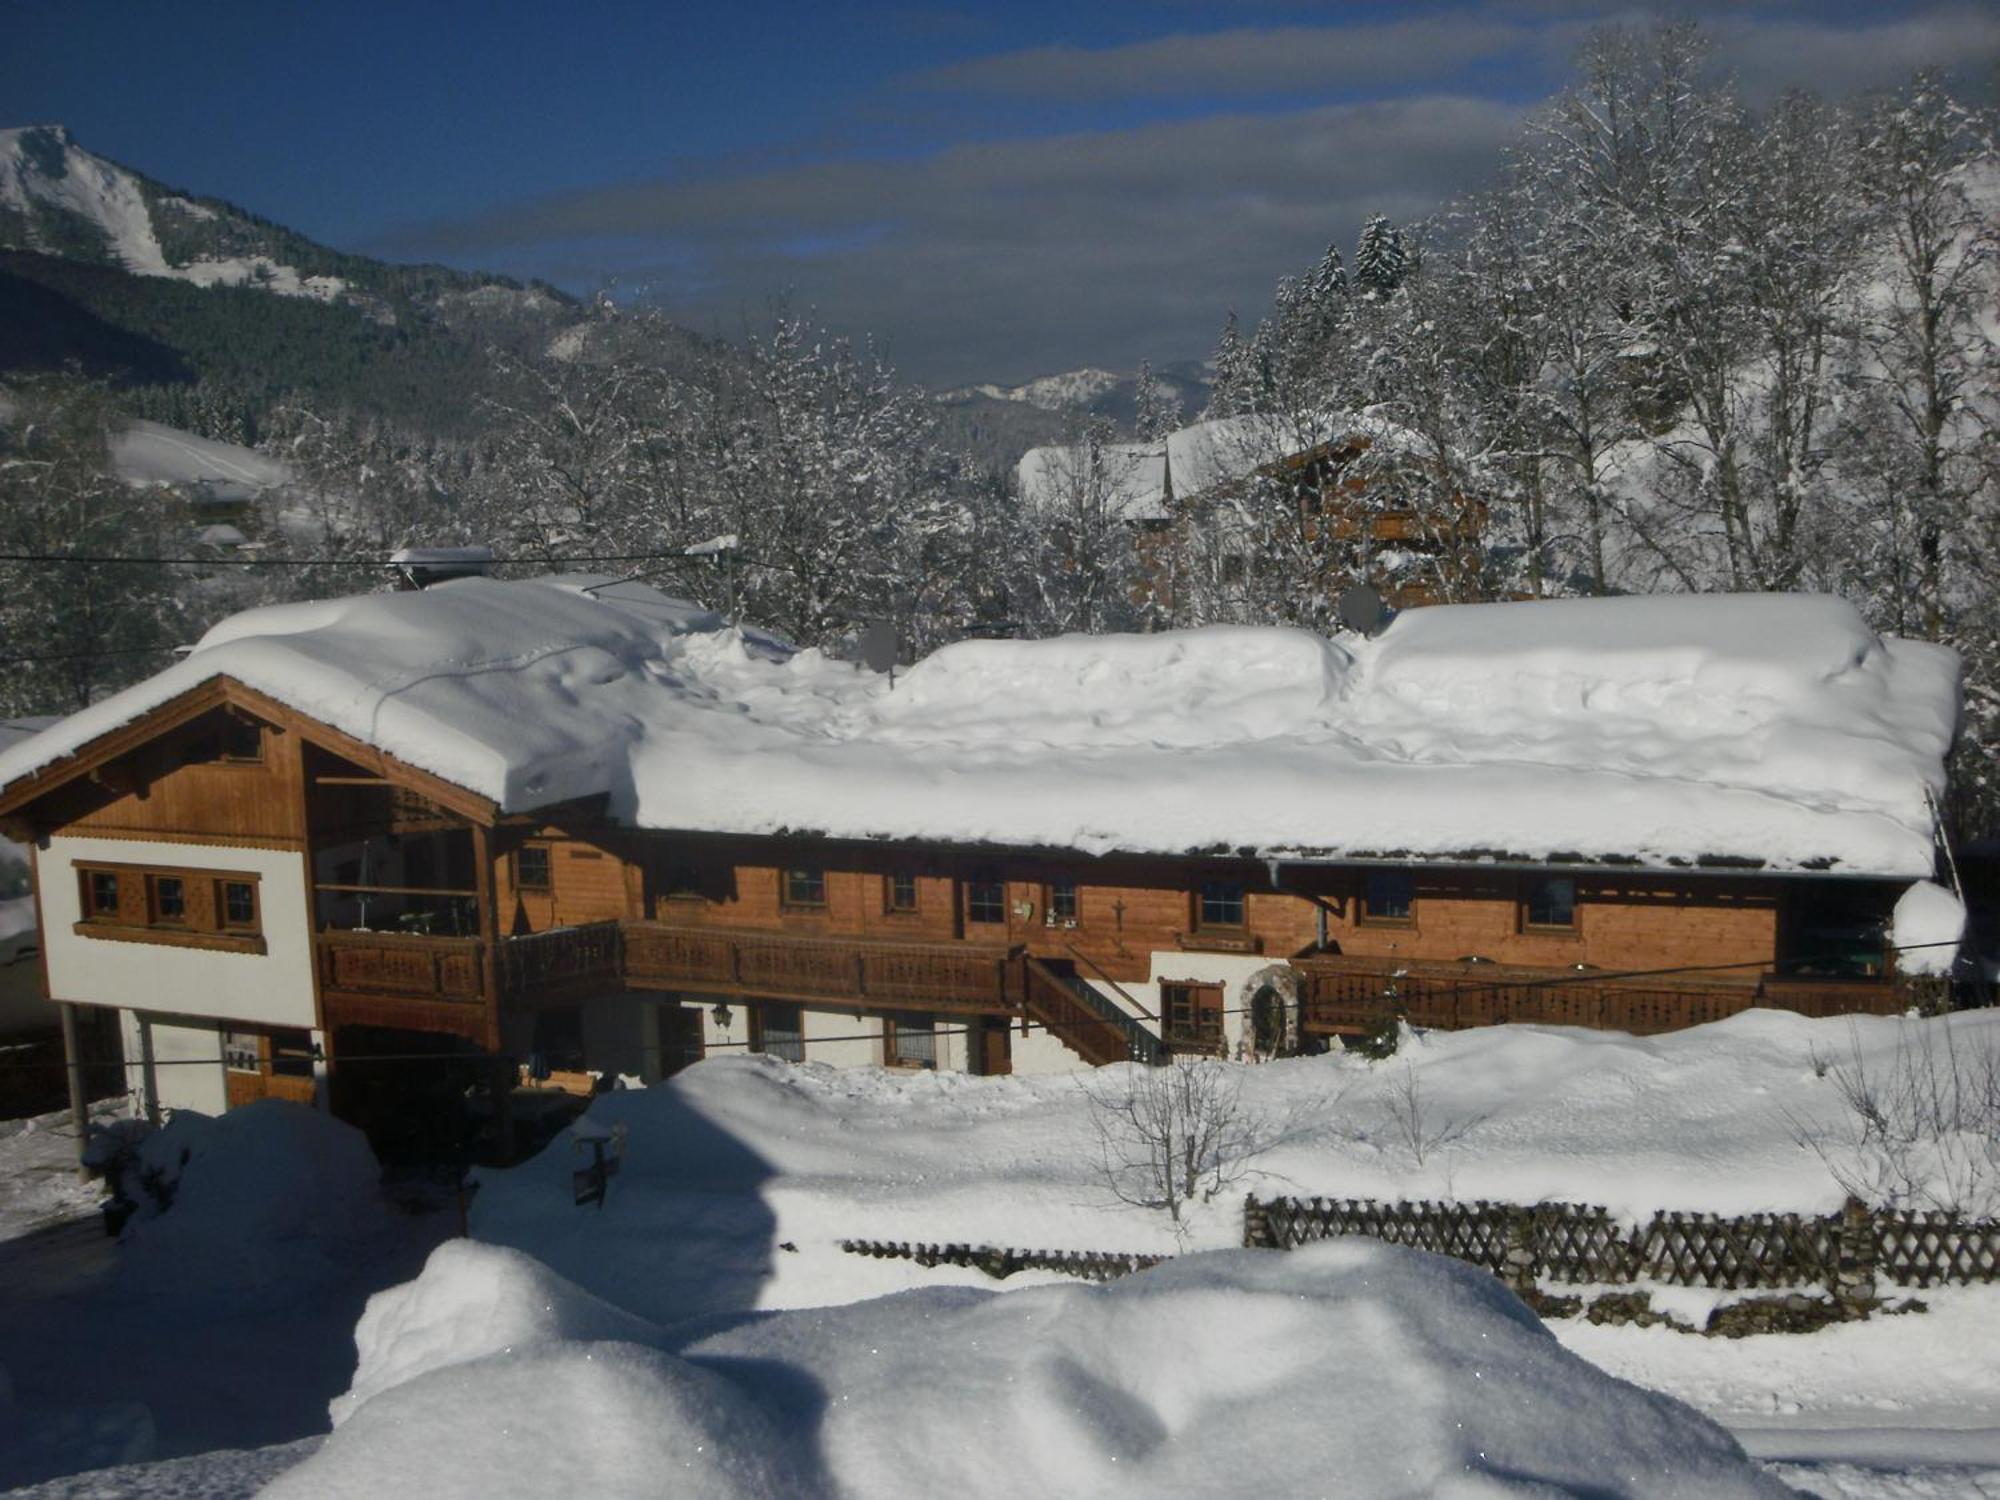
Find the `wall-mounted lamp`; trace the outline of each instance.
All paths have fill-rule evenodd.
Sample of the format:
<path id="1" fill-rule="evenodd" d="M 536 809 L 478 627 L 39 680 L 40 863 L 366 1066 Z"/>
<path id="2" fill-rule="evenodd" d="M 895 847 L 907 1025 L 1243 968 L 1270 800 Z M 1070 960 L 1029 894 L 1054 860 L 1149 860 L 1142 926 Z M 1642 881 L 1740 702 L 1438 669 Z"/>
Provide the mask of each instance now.
<path id="1" fill-rule="evenodd" d="M 733 1018 L 731 1009 L 728 1004 L 718 1001 L 711 1009 L 710 1016 L 716 1026 L 720 1029 L 727 1031 L 731 1026 Z"/>

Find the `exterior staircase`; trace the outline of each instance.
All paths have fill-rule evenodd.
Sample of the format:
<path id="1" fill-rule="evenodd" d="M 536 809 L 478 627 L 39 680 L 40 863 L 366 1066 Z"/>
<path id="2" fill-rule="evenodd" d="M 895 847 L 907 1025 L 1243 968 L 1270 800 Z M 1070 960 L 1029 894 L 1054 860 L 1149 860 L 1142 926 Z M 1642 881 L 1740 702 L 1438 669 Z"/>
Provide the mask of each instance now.
<path id="1" fill-rule="evenodd" d="M 1023 1009 L 1029 1019 L 1046 1027 L 1052 1035 L 1094 1066 L 1130 1060 L 1154 1067 L 1166 1061 L 1166 1050 L 1158 1037 L 1078 977 L 1055 970 L 1036 958 L 1023 956 Z"/>

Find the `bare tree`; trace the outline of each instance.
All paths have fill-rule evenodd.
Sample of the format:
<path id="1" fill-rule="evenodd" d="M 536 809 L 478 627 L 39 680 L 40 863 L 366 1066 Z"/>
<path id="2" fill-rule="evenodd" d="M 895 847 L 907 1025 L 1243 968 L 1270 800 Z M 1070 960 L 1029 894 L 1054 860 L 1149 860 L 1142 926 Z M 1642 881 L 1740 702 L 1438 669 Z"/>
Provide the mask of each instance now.
<path id="1" fill-rule="evenodd" d="M 1178 1057 L 1161 1067 L 1126 1066 L 1085 1079 L 1083 1086 L 1099 1148 L 1099 1179 L 1120 1202 L 1167 1212 L 1179 1235 L 1185 1232 L 1185 1217 L 1191 1205 L 1208 1202 L 1242 1179 L 1256 1158 L 1295 1132 L 1296 1116 L 1276 1118 L 1243 1102 L 1243 1068 L 1211 1059 Z"/>

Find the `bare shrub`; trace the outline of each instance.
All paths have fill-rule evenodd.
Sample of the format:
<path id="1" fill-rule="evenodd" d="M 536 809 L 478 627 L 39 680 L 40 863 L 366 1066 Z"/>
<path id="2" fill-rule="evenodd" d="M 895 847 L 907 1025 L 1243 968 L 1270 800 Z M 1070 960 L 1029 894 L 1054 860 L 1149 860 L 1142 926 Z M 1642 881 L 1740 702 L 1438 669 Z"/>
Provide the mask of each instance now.
<path id="1" fill-rule="evenodd" d="M 1831 1081 L 1843 1109 L 1832 1124 L 1791 1117 L 1793 1139 L 1815 1152 L 1847 1193 L 1878 1206 L 1936 1209 L 1983 1218 L 2000 1212 L 2000 1037 L 1989 1031 L 1976 1041 L 1966 1041 L 1950 1023 L 1905 1022 L 1892 1059 L 1873 1063 L 1862 1052 L 1858 1031 L 1851 1029 L 1846 1054 L 1832 1057 L 1815 1052 L 1808 1058 L 1816 1075 Z"/>
<path id="2" fill-rule="evenodd" d="M 1300 1122 L 1298 1109 L 1274 1114 L 1247 1105 L 1242 1097 L 1243 1067 L 1216 1060 L 1182 1056 L 1161 1067 L 1127 1066 L 1093 1075 L 1082 1082 L 1098 1144 L 1100 1180 L 1119 1201 L 1146 1209 L 1165 1210 L 1180 1233 L 1189 1205 L 1209 1202 L 1243 1178 L 1254 1159 L 1294 1134 Z"/>
<path id="3" fill-rule="evenodd" d="M 1406 1062 L 1402 1071 L 1389 1082 L 1379 1104 L 1389 1135 L 1409 1151 L 1419 1168 L 1432 1157 L 1464 1139 L 1485 1117 L 1438 1113 L 1426 1102 L 1415 1063 Z"/>

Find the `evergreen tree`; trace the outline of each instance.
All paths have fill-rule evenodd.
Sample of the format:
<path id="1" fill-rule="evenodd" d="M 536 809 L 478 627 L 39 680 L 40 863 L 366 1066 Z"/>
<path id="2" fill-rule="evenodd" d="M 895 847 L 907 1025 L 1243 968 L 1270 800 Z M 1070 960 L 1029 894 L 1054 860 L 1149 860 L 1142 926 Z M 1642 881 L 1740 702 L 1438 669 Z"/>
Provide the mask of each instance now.
<path id="1" fill-rule="evenodd" d="M 1365 292 L 1377 297 L 1386 297 L 1400 286 L 1406 273 L 1406 249 L 1402 233 L 1381 214 L 1374 214 L 1366 221 L 1358 239 L 1355 258 L 1355 281 Z"/>
<path id="2" fill-rule="evenodd" d="M 1149 361 L 1142 361 L 1138 374 L 1135 393 L 1135 434 L 1141 442 L 1159 441 L 1182 426 L 1183 414 L 1180 397 L 1154 375 Z"/>

